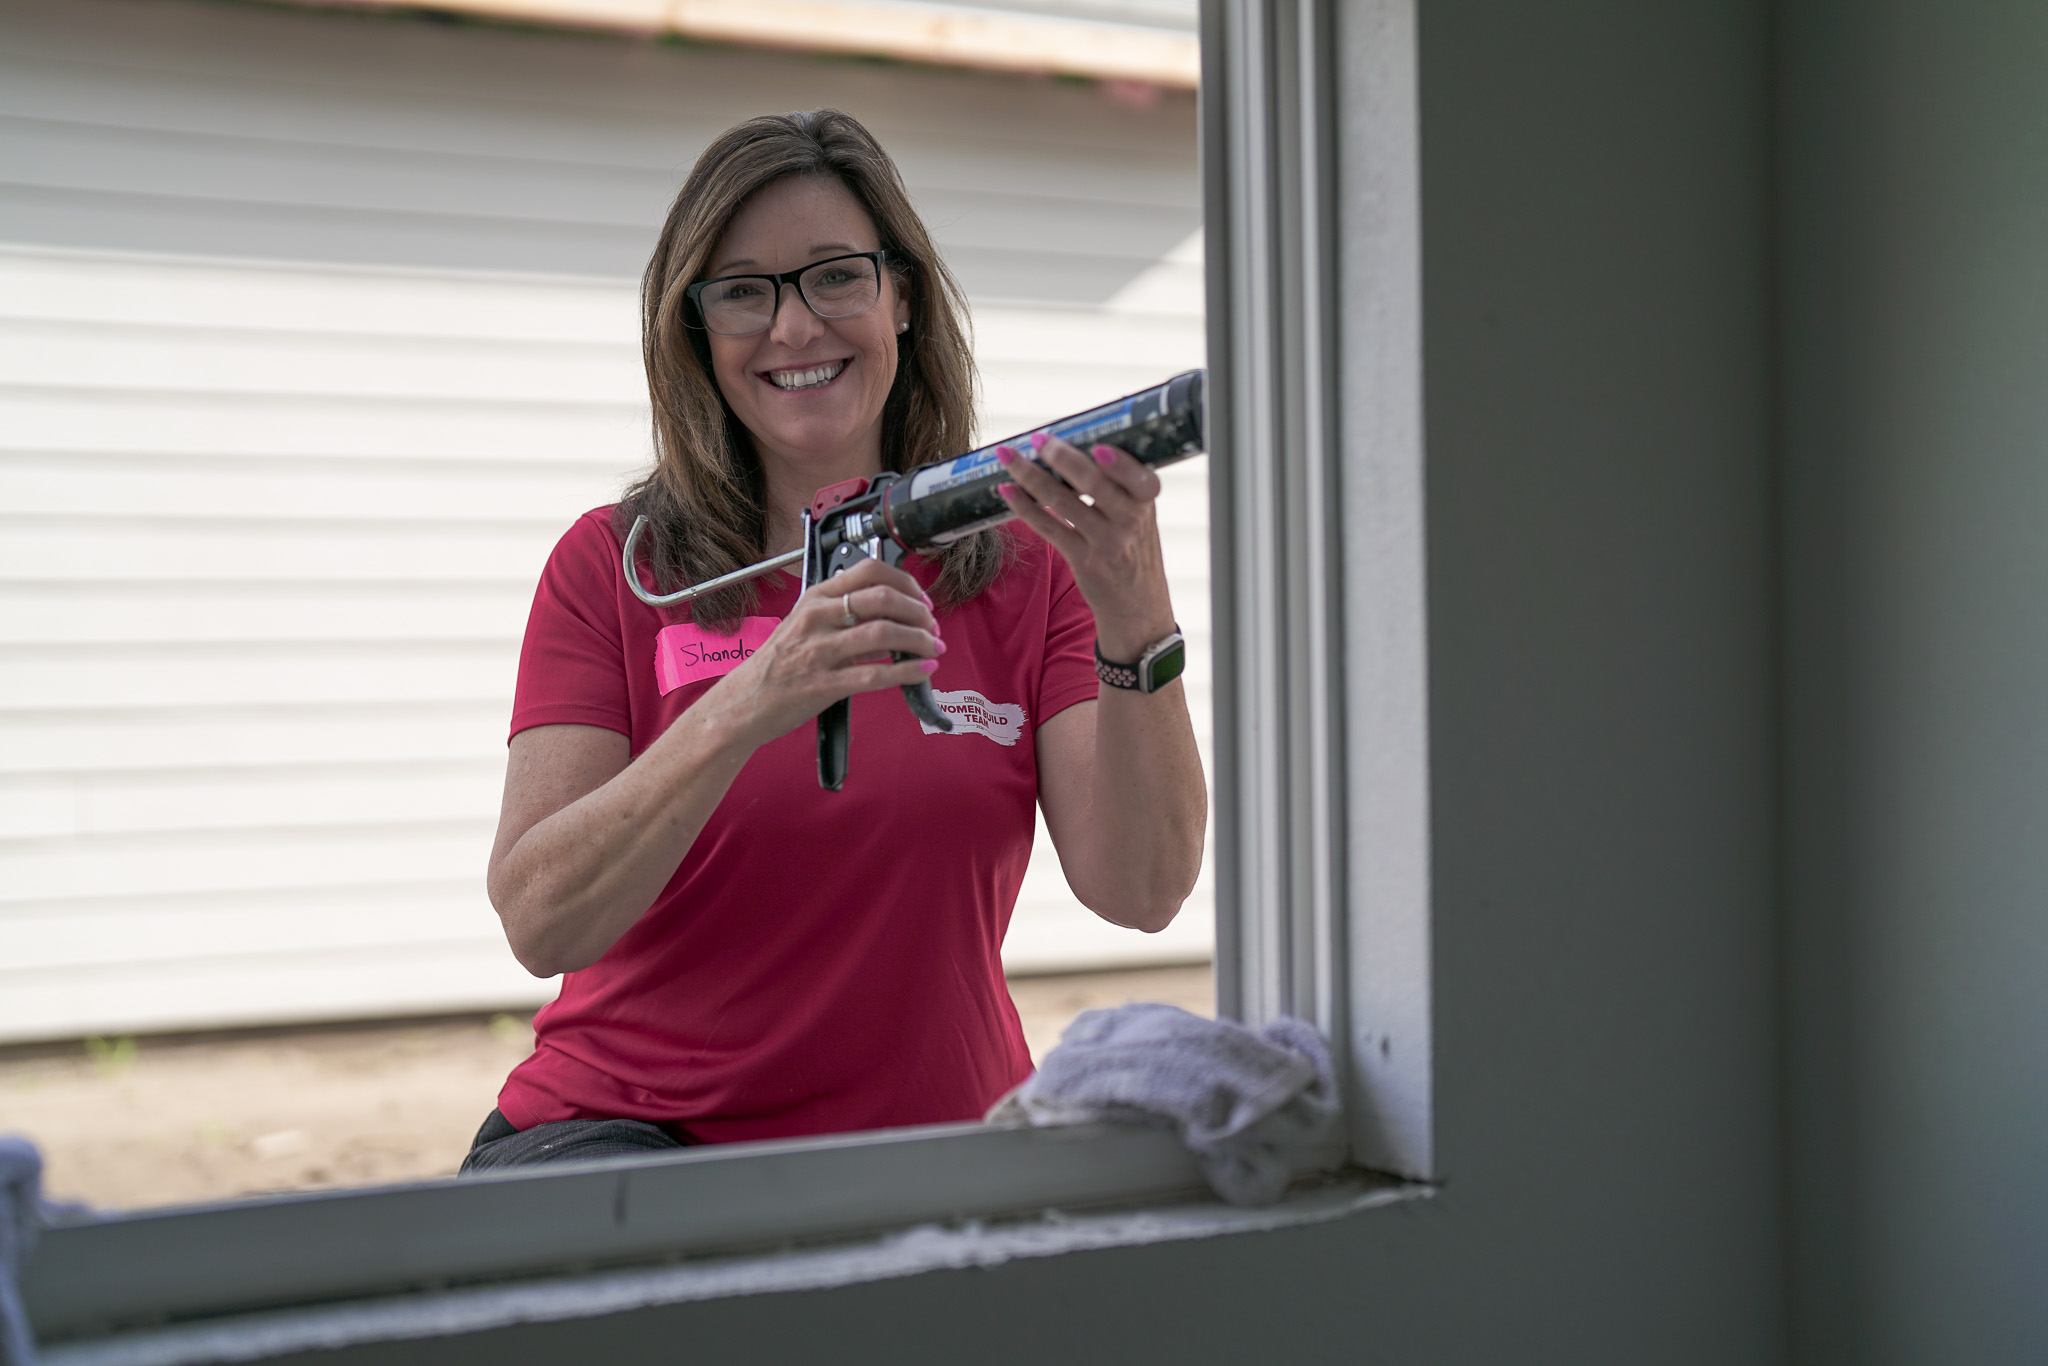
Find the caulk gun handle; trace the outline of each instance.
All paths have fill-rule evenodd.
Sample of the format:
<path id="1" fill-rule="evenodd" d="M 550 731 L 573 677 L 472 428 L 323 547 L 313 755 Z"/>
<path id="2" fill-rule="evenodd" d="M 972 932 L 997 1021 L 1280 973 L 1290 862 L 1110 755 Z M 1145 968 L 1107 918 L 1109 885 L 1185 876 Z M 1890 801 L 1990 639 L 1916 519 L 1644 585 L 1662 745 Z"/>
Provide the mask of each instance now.
<path id="1" fill-rule="evenodd" d="M 913 715 L 926 726 L 940 732 L 950 732 L 953 728 L 952 720 L 938 707 L 929 679 L 912 685 L 903 685 L 902 691 Z M 912 657 L 899 652 L 896 657 L 900 661 Z"/>
<path id="2" fill-rule="evenodd" d="M 841 791 L 849 768 L 850 731 L 850 699 L 841 699 L 827 707 L 817 718 L 819 782 L 825 790 Z M 913 715 L 931 729 L 950 733 L 954 724 L 937 706 L 929 681 L 913 685 L 903 685 L 902 691 Z M 897 653 L 898 660 L 910 657 Z"/>
<path id="3" fill-rule="evenodd" d="M 817 717 L 818 772 L 821 788 L 835 792 L 842 790 L 847 774 L 850 738 L 850 698 L 843 698 L 827 706 Z"/>
<path id="4" fill-rule="evenodd" d="M 938 706 L 929 678 L 914 684 L 902 685 L 902 691 L 911 712 L 927 729 L 945 733 L 952 732 L 953 723 Z M 906 553 L 900 544 L 892 540 L 883 543 L 881 558 L 892 567 L 900 567 Z M 898 662 L 913 657 L 901 652 L 893 652 L 893 658 Z"/>
<path id="5" fill-rule="evenodd" d="M 825 708 L 817 717 L 818 772 L 821 787 L 830 791 L 842 791 L 849 767 L 850 731 L 850 699 L 842 699 Z M 927 729 L 950 733 L 954 723 L 939 708 L 928 679 L 901 688 L 912 713 Z M 835 554 L 835 562 L 823 571 L 827 578 L 845 570 L 866 554 L 844 543 Z M 879 556 L 889 565 L 900 568 L 906 552 L 894 539 L 882 538 Z M 892 652 L 892 657 L 899 662 L 912 657 L 901 652 Z M 806 519 L 807 537 L 813 523 Z"/>

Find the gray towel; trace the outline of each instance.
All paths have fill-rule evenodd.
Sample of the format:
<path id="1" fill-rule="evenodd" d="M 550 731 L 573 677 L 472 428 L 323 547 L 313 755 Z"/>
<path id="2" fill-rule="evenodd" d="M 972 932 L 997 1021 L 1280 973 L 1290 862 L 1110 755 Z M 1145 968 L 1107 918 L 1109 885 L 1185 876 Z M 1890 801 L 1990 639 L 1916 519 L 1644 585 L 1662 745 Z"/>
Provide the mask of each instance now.
<path id="1" fill-rule="evenodd" d="M 18 1275 L 33 1247 L 43 1219 L 40 1192 L 42 1161 L 36 1146 L 23 1138 L 0 1136 L 0 1366 L 33 1366 L 36 1356 L 33 1336 L 19 1288 Z"/>
<path id="2" fill-rule="evenodd" d="M 1095 1120 L 1165 1124 L 1176 1127 L 1218 1194 L 1236 1205 L 1266 1204 L 1278 1199 L 1295 1175 L 1307 1170 L 1333 1133 L 1338 1107 L 1327 1045 L 1315 1027 L 1294 1019 L 1278 1019 L 1256 1032 L 1231 1021 L 1206 1019 L 1170 1005 L 1142 1003 L 1084 1012 L 1072 1022 L 1035 1074 L 999 1100 L 986 1117 L 991 1122 L 1025 1122 L 1040 1126 Z"/>

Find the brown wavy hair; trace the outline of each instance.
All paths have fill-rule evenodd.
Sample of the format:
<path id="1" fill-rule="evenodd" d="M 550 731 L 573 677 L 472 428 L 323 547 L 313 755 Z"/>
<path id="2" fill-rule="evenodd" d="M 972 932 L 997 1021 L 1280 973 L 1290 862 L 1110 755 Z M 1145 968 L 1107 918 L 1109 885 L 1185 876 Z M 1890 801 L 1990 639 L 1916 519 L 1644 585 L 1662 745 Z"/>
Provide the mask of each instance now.
<path id="1" fill-rule="evenodd" d="M 655 462 L 650 472 L 629 488 L 613 515 L 621 537 L 640 514 L 650 519 L 640 546 L 661 593 L 744 567 L 766 556 L 766 481 L 751 437 L 714 382 L 707 334 L 689 325 L 684 290 L 699 277 L 738 210 L 759 190 L 788 176 L 831 176 L 846 187 L 874 222 L 892 274 L 910 301 L 910 329 L 898 337 L 898 369 L 883 412 L 881 444 L 883 468 L 899 472 L 965 451 L 971 438 L 976 370 L 966 330 L 964 294 L 936 251 L 893 162 L 863 125 L 844 112 L 827 109 L 749 119 L 720 135 L 700 156 L 672 204 L 642 282 L 643 353 L 650 391 Z M 1003 567 L 1005 538 L 985 531 L 928 554 L 941 566 L 935 595 L 948 606 L 964 602 L 991 584 Z M 693 601 L 696 621 L 729 631 L 756 605 L 755 583 L 750 581 Z"/>

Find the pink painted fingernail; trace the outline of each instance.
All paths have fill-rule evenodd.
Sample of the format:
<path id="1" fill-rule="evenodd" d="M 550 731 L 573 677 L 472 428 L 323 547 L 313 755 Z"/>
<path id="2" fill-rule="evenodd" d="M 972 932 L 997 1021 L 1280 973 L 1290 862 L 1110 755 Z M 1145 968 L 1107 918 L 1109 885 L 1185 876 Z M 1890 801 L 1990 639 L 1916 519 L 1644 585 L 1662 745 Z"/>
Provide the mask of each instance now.
<path id="1" fill-rule="evenodd" d="M 1049 433 L 1041 431 L 1032 434 L 1030 441 L 1035 451 L 1041 449 L 1048 443 L 1051 438 Z"/>
<path id="2" fill-rule="evenodd" d="M 936 640 L 936 653 L 941 655 L 947 652 L 948 647 L 946 643 L 941 637 Z"/>
<path id="3" fill-rule="evenodd" d="M 1091 452 L 1099 465 L 1106 467 L 1114 463 L 1118 453 L 1118 448 L 1105 444 L 1098 444 L 1092 448 Z"/>
<path id="4" fill-rule="evenodd" d="M 928 675 L 935 673 L 939 667 L 939 662 L 935 659 L 926 659 L 918 662 L 919 670 Z"/>
<path id="5" fill-rule="evenodd" d="M 998 494 L 1007 500 L 1013 500 L 1018 497 L 1022 496 L 1022 491 L 1017 485 L 1005 483 L 998 485 Z"/>
<path id="6" fill-rule="evenodd" d="M 1018 452 L 1006 445 L 997 445 L 994 453 L 998 464 L 1006 467 L 1014 462 L 1018 457 Z"/>
<path id="7" fill-rule="evenodd" d="M 924 604 L 929 608 L 934 607 L 933 599 L 925 591 L 920 590 L 920 595 Z"/>

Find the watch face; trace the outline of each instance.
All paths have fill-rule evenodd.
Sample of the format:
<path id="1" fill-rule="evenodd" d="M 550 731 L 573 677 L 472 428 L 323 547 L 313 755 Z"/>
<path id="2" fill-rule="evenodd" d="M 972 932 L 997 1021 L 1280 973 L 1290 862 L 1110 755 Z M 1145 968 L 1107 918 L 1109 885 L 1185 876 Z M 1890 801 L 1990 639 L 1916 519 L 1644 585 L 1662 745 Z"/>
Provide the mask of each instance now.
<path id="1" fill-rule="evenodd" d="M 1149 684 L 1145 690 L 1149 692 L 1162 688 L 1181 675 L 1185 665 L 1185 641 L 1177 640 L 1150 661 L 1148 670 Z"/>

